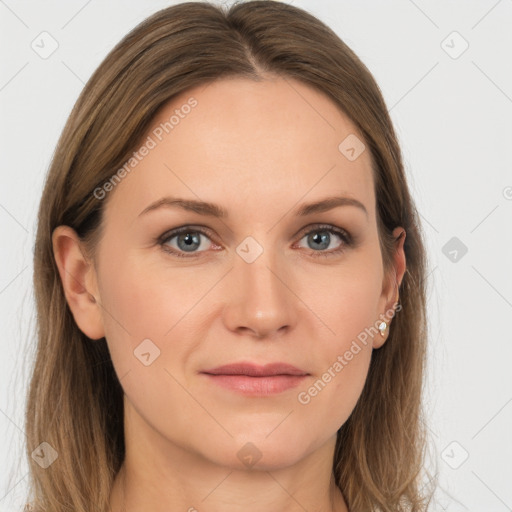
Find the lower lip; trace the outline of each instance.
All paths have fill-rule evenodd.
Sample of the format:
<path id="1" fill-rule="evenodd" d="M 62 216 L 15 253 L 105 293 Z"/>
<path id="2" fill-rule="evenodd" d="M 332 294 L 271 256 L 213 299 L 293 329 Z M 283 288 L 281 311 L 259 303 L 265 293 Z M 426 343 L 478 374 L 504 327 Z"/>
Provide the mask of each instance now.
<path id="1" fill-rule="evenodd" d="M 246 395 L 261 396 L 266 396 L 276 394 L 287 390 L 296 387 L 303 382 L 307 375 L 296 376 L 288 375 L 281 375 L 262 377 L 256 377 L 241 375 L 220 375 L 204 374 L 213 382 L 224 388 L 232 390 Z"/>

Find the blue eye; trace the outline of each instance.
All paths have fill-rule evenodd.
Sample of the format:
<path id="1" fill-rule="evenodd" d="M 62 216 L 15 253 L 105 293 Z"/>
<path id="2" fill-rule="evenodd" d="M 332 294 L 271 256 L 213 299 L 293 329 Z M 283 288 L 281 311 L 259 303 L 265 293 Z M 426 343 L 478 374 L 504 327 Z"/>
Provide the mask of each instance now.
<path id="1" fill-rule="evenodd" d="M 185 227 L 177 229 L 167 234 L 161 239 L 160 243 L 165 250 L 180 257 L 187 257 L 187 255 L 182 253 L 190 253 L 191 257 L 195 253 L 202 252 L 208 248 L 208 243 L 204 243 L 200 238 L 209 238 L 205 232 L 201 230 L 195 229 L 185 226 Z M 201 248 L 203 249 L 201 251 L 197 250 Z M 175 242 L 170 242 L 175 240 Z"/>
<path id="2" fill-rule="evenodd" d="M 319 226 L 305 233 L 299 242 L 305 239 L 308 247 L 313 250 L 312 257 L 323 256 L 328 256 L 337 254 L 341 252 L 347 247 L 352 245 L 352 240 L 350 236 L 346 231 L 328 225 L 326 226 Z M 331 247 L 332 242 L 336 243 L 336 239 L 339 241 L 335 247 Z M 329 248 L 332 250 L 327 251 Z"/>
<path id="3" fill-rule="evenodd" d="M 188 252 L 193 251 L 198 248 L 202 244 L 200 239 L 202 235 L 192 232 L 188 232 L 186 233 L 177 235 L 177 244 L 180 249 Z"/>
<path id="4" fill-rule="evenodd" d="M 306 238 L 306 242 L 312 251 L 310 254 L 313 258 L 324 257 L 337 256 L 349 248 L 355 245 L 354 240 L 348 231 L 328 224 L 315 225 L 314 228 L 302 233 L 302 238 L 299 240 Z M 335 248 L 327 252 L 326 250 L 333 240 L 333 235 L 342 242 Z"/>
<path id="5" fill-rule="evenodd" d="M 209 230 L 205 228 L 198 228 L 191 226 L 182 226 L 164 234 L 157 240 L 162 249 L 173 256 L 182 257 L 198 257 L 203 252 L 207 252 L 209 247 L 213 246 L 215 251 L 223 248 L 212 241 Z M 350 234 L 345 230 L 329 225 L 318 225 L 308 231 L 303 231 L 299 243 L 306 239 L 307 247 L 299 245 L 300 248 L 310 249 L 309 255 L 316 257 L 322 256 L 326 257 L 330 256 L 334 256 L 342 252 L 348 247 L 353 246 L 353 240 Z"/>

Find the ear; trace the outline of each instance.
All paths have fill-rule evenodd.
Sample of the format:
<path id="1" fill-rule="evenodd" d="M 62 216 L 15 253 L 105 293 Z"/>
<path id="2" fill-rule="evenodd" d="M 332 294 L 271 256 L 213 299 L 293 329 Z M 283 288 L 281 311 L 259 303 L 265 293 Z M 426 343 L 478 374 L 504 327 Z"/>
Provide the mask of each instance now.
<path id="1" fill-rule="evenodd" d="M 88 337 L 95 340 L 102 338 L 105 334 L 101 314 L 96 275 L 93 264 L 85 256 L 80 239 L 74 230 L 68 226 L 59 226 L 52 232 L 52 240 L 54 257 L 58 268 L 66 299 L 71 310 L 75 321 L 81 331 Z"/>
<path id="2" fill-rule="evenodd" d="M 390 324 L 394 315 L 389 313 L 394 312 L 399 296 L 399 288 L 406 270 L 406 260 L 403 247 L 406 236 L 405 228 L 397 227 L 393 231 L 393 236 L 395 240 L 394 262 L 392 271 L 385 277 L 382 290 L 381 298 L 378 304 L 383 304 L 383 309 L 379 318 L 388 324 L 383 336 L 378 332 L 373 338 L 373 348 L 379 348 L 386 342 L 389 332 Z"/>

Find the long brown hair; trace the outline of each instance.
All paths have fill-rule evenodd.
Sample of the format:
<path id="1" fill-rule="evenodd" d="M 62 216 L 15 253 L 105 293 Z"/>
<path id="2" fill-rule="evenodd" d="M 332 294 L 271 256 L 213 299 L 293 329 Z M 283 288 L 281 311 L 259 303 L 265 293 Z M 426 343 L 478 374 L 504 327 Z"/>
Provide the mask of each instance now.
<path id="1" fill-rule="evenodd" d="M 93 253 L 102 225 L 102 212 L 106 201 L 99 201 L 92 192 L 124 165 L 146 132 L 157 111 L 172 98 L 192 87 L 231 75 L 260 81 L 267 74 L 296 79 L 324 93 L 350 118 L 363 136 L 372 158 L 379 234 L 385 270 L 390 271 L 394 247 L 391 231 L 401 225 L 407 232 L 404 247 L 408 267 L 400 289 L 401 310 L 393 320 L 386 344 L 372 355 L 368 378 L 354 411 L 338 432 L 333 467 L 334 477 L 351 511 L 425 511 L 430 498 L 420 489 L 426 442 L 422 403 L 427 337 L 425 287 L 426 259 L 418 213 L 409 192 L 398 142 L 382 95 L 370 72 L 345 43 L 329 28 L 307 12 L 281 2 L 251 1 L 233 5 L 228 11 L 207 3 L 189 2 L 163 9 L 136 26 L 107 56 L 85 86 L 70 115 L 53 156 L 40 204 L 34 259 L 34 281 L 38 328 L 38 343 L 26 410 L 27 454 L 30 467 L 31 508 L 37 512 L 107 512 L 111 487 L 124 458 L 123 391 L 112 364 L 105 339 L 92 341 L 78 329 L 66 301 L 52 249 L 52 231 L 61 224 L 72 226 Z M 58 453 L 58 461 L 43 469 L 30 455 L 44 441 Z"/>

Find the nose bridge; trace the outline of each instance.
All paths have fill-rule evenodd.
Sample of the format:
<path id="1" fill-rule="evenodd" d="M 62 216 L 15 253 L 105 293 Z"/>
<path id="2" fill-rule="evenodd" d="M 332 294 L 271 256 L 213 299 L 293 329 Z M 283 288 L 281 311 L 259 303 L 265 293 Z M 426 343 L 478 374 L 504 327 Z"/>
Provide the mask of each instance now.
<path id="1" fill-rule="evenodd" d="M 240 285 L 245 288 L 243 291 L 249 294 L 249 298 L 253 297 L 257 301 L 261 301 L 262 297 L 268 299 L 260 305 L 262 308 L 265 304 L 269 305 L 279 299 L 285 301 L 283 285 L 277 277 L 278 273 L 276 267 L 276 258 L 270 251 L 266 251 L 253 262 L 251 264 L 244 261 L 239 261 L 235 264 L 235 268 Z"/>
<path id="2" fill-rule="evenodd" d="M 294 323 L 295 316 L 293 312 L 293 294 L 285 287 L 286 276 L 282 274 L 279 256 L 275 247 L 271 246 L 267 236 L 265 246 L 251 237 L 247 237 L 236 249 L 234 265 L 230 278 L 230 288 L 225 310 L 225 320 L 231 330 L 249 330 L 261 337 L 290 326 Z"/>

